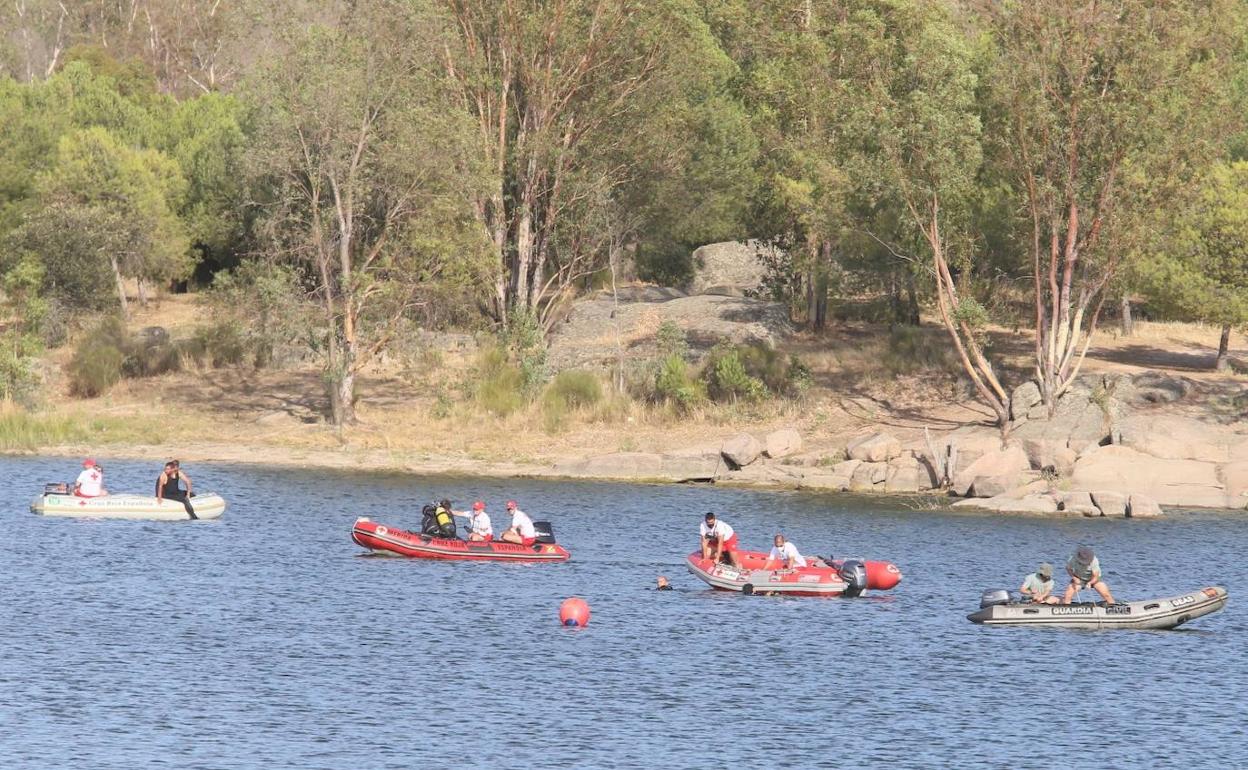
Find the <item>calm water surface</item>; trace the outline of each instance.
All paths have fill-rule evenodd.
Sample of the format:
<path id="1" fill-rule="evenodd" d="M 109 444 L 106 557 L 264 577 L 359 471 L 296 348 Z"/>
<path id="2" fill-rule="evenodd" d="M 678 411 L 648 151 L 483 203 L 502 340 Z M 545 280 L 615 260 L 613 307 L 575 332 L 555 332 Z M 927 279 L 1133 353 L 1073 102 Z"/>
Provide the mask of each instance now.
<path id="1" fill-rule="evenodd" d="M 198 488 L 222 491 L 232 506 L 214 523 L 154 523 L 47 519 L 28 513 L 29 502 L 44 481 L 73 477 L 73 461 L 0 458 L 4 529 L 0 544 L 0 767 L 80 768 L 721 767 L 1248 767 L 1245 595 L 1248 515 L 1185 513 L 1154 521 L 1010 519 L 914 511 L 898 501 L 671 486 L 506 481 L 290 471 L 223 465 L 188 466 Z M 1114 592 L 1128 599 L 1168 595 L 1212 584 L 1226 584 L 1233 598 L 1227 609 L 1176 632 L 1097 632 L 980 628 L 965 621 L 983 587 L 1015 587 L 1041 558 L 1060 564 L 1079 541 L 1095 546 Z M 699 514 L 716 509 L 755 548 L 781 529 L 806 553 L 883 557 L 899 563 L 907 577 L 895 593 L 859 600 L 762 598 L 712 593 L 685 571 L 681 558 L 694 547 Z M 516 497 L 535 518 L 550 518 L 574 560 L 564 565 L 459 564 L 365 557 L 348 535 L 357 514 L 411 527 L 420 503 L 436 495 L 462 502 L 484 496 L 498 525 L 506 497 Z M 115 491 L 148 489 L 160 466 L 108 462 L 108 482 Z M 557 626 L 558 603 L 579 594 L 593 605 L 592 624 L 580 632 Z M 650 591 L 658 573 L 672 577 L 675 592 Z"/>

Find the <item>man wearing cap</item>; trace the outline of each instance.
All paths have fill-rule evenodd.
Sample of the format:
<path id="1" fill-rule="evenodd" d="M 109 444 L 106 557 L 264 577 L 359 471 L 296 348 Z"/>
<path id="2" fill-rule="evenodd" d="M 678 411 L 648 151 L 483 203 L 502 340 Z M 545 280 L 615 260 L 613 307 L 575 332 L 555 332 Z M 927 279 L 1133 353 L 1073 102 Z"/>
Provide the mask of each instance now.
<path id="1" fill-rule="evenodd" d="M 1038 569 L 1026 577 L 1021 587 L 1020 591 L 1024 597 L 1034 603 L 1057 604 L 1059 600 L 1052 594 L 1054 586 L 1052 565 L 1046 562 L 1040 564 Z"/>
<path id="2" fill-rule="evenodd" d="M 88 458 L 83 461 L 82 465 L 83 469 L 76 480 L 73 489 L 73 495 L 81 497 L 95 497 L 104 496 L 108 493 L 104 490 L 102 480 L 103 469 L 92 459 Z"/>
<path id="3" fill-rule="evenodd" d="M 738 567 L 736 552 L 738 544 L 738 538 L 732 527 L 722 520 L 718 520 L 713 512 L 707 512 L 700 526 L 700 532 L 701 550 L 703 558 L 710 559 L 714 562 L 719 562 L 722 556 L 726 556 L 729 563 Z"/>
<path id="4" fill-rule="evenodd" d="M 468 540 L 473 541 L 484 542 L 493 541 L 493 532 L 490 518 L 485 510 L 485 502 L 478 500 L 473 503 L 471 512 L 452 511 L 453 515 L 468 518 Z"/>
<path id="5" fill-rule="evenodd" d="M 517 543 L 527 546 L 532 545 L 536 540 L 536 532 L 532 521 L 528 515 L 518 508 L 517 502 L 513 500 L 508 500 L 506 506 L 511 513 L 511 524 L 509 528 L 500 534 L 500 539 L 507 542 Z"/>
<path id="6" fill-rule="evenodd" d="M 1107 585 L 1101 579 L 1101 568 L 1098 560 L 1091 548 L 1081 545 L 1067 563 L 1066 568 L 1071 577 L 1071 581 L 1066 590 L 1061 604 L 1070 604 L 1077 593 L 1085 587 L 1093 588 L 1108 605 L 1116 603 Z"/>

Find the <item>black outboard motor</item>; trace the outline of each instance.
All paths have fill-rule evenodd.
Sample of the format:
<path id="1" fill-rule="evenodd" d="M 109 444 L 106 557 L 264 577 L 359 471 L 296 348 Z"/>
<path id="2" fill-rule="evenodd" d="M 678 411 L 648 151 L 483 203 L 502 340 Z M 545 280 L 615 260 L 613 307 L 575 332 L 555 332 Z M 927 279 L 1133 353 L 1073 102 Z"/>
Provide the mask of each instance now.
<path id="1" fill-rule="evenodd" d="M 1011 603 L 1011 597 L 1009 591 L 1004 589 L 990 589 L 985 591 L 981 595 L 980 608 L 985 609 L 993 606 Z"/>
<path id="2" fill-rule="evenodd" d="M 44 495 L 66 495 L 70 493 L 70 489 L 69 485 L 63 482 L 56 482 L 54 483 L 45 483 L 44 488 Z"/>
<path id="3" fill-rule="evenodd" d="M 539 544 L 555 544 L 556 542 L 551 523 L 548 521 L 534 521 L 533 524 L 536 537 L 535 542 Z"/>
<path id="4" fill-rule="evenodd" d="M 848 584 L 843 595 L 851 598 L 860 596 L 867 588 L 868 582 L 867 570 L 863 562 L 856 560 L 848 560 L 842 563 L 839 572 L 841 579 Z"/>

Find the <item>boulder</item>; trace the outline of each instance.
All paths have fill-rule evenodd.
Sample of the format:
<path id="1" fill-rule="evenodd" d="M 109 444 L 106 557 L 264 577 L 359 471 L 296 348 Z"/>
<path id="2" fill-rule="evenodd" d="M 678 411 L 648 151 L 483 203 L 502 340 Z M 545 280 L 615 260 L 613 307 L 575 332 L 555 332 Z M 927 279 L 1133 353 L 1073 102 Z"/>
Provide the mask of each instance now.
<path id="1" fill-rule="evenodd" d="M 1030 418 L 1030 411 L 1042 402 L 1042 397 L 1038 385 L 1033 381 L 1029 380 L 1016 388 L 1010 396 L 1010 415 L 1012 420 L 1019 421 Z"/>
<path id="2" fill-rule="evenodd" d="M 790 456 L 802 450 L 802 438 L 796 429 L 786 428 L 771 432 L 764 438 L 764 453 L 770 458 L 776 459 Z"/>
<path id="3" fill-rule="evenodd" d="M 1018 474 L 1006 474 L 993 476 L 979 476 L 975 478 L 969 491 L 969 496 L 984 498 L 991 498 L 1006 494 L 1018 486 Z"/>
<path id="4" fill-rule="evenodd" d="M 847 448 L 849 458 L 874 463 L 885 462 L 896 457 L 900 456 L 902 449 L 900 441 L 887 433 L 878 432 L 849 441 Z"/>
<path id="5" fill-rule="evenodd" d="M 676 482 L 698 482 L 714 480 L 725 464 L 721 456 L 713 451 L 703 453 L 666 453 L 661 455 L 660 476 Z"/>
<path id="6" fill-rule="evenodd" d="M 759 288 L 765 279 L 765 265 L 759 254 L 763 252 L 776 252 L 775 248 L 761 241 L 752 240 L 745 242 L 723 242 L 705 245 L 695 250 L 692 255 L 694 275 L 689 288 L 691 294 L 716 294 L 742 297 Z"/>
<path id="7" fill-rule="evenodd" d="M 1066 445 L 1066 439 L 1058 439 L 1034 437 L 1016 441 L 1027 455 L 1031 468 L 1039 470 L 1050 469 L 1057 475 L 1061 477 L 1068 477 L 1071 473 L 1078 454 Z"/>
<path id="8" fill-rule="evenodd" d="M 1159 505 L 1153 500 L 1145 495 L 1137 493 L 1132 493 L 1128 500 L 1126 515 L 1131 518 L 1148 518 L 1157 517 L 1162 515 L 1162 511 Z"/>
<path id="9" fill-rule="evenodd" d="M 960 496 L 966 496 L 976 478 L 1017 475 L 1031 467 L 1027 456 L 1018 445 L 986 453 L 972 463 L 956 473 L 953 479 L 953 491 Z"/>
<path id="10" fill-rule="evenodd" d="M 1046 494 L 1032 494 L 1019 498 L 1004 496 L 989 498 L 976 498 L 964 500 L 954 504 L 954 508 L 970 508 L 997 511 L 1005 513 L 1054 513 L 1058 511 L 1057 503 L 1054 498 Z"/>
<path id="11" fill-rule="evenodd" d="M 1058 495 L 1058 506 L 1059 510 L 1091 517 L 1103 516 L 1101 511 L 1093 502 L 1091 495 L 1085 491 L 1074 491 Z"/>
<path id="12" fill-rule="evenodd" d="M 1122 394 L 1129 404 L 1136 406 L 1171 403 L 1185 398 L 1192 391 L 1192 383 L 1185 379 L 1161 372 L 1145 372 L 1130 378 L 1129 388 L 1124 388 Z"/>
<path id="13" fill-rule="evenodd" d="M 930 486 L 923 486 L 927 473 L 917 462 L 913 464 L 889 465 L 884 486 L 884 491 L 892 493 L 916 493 L 924 489 L 930 489 Z"/>
<path id="14" fill-rule="evenodd" d="M 1105 516 L 1114 517 L 1121 517 L 1126 515 L 1127 505 L 1127 496 L 1121 493 L 1105 490 L 1091 491 L 1090 496 L 1094 506 Z"/>
<path id="15" fill-rule="evenodd" d="M 1219 466 L 1219 475 L 1225 485 L 1228 499 L 1228 506 L 1235 508 L 1242 508 L 1248 505 L 1248 461 L 1236 461 Z"/>
<path id="16" fill-rule="evenodd" d="M 1170 459 L 1192 459 L 1218 463 L 1231 461 L 1233 448 L 1244 441 L 1244 437 L 1221 425 L 1178 415 L 1139 414 L 1127 417 L 1119 423 L 1115 442 L 1155 457 Z"/>
<path id="17" fill-rule="evenodd" d="M 756 460 L 763 450 L 762 444 L 752 436 L 746 433 L 742 433 L 727 440 L 722 444 L 720 451 L 724 458 L 735 468 L 743 468 Z"/>
<path id="18" fill-rule="evenodd" d="M 598 478 L 648 479 L 660 478 L 663 462 L 662 456 L 656 453 L 623 452 L 602 455 L 578 461 L 556 465 L 557 470 L 568 475 Z"/>
<path id="19" fill-rule="evenodd" d="M 760 487 L 782 487 L 794 489 L 799 487 L 802 477 L 798 470 L 787 466 L 758 464 L 735 470 L 722 471 L 715 479 L 715 483 L 727 486 Z"/>
<path id="20" fill-rule="evenodd" d="M 1220 508 L 1227 507 L 1229 499 L 1226 488 L 1218 477 L 1217 464 L 1196 460 L 1178 460 L 1157 458 L 1128 447 L 1112 445 L 1097 448 L 1084 454 L 1077 462 L 1071 479 L 1072 489 L 1117 491 L 1121 493 L 1145 495 L 1163 505 Z"/>
<path id="21" fill-rule="evenodd" d="M 809 471 L 802 474 L 798 484 L 798 489 L 803 489 L 827 491 L 848 491 L 850 476 L 828 472 L 816 471 Z"/>
<path id="22" fill-rule="evenodd" d="M 869 491 L 874 489 L 875 485 L 882 483 L 886 480 L 888 465 L 884 463 L 862 462 L 855 468 L 848 487 L 852 490 L 864 490 Z"/>
<path id="23" fill-rule="evenodd" d="M 937 447 L 938 451 L 944 451 L 948 455 L 950 445 L 956 448 L 956 466 L 950 472 L 951 477 L 960 470 L 968 467 L 985 454 L 1000 450 L 1003 446 L 999 430 L 980 426 L 964 426 L 949 433 Z"/>

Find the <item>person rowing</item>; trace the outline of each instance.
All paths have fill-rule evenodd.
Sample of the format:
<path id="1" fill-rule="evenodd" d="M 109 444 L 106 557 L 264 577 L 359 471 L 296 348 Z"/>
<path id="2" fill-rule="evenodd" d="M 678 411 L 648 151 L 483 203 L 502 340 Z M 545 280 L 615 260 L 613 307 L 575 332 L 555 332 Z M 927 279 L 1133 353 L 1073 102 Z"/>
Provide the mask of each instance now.
<path id="1" fill-rule="evenodd" d="M 782 534 L 777 533 L 774 538 L 774 544 L 763 567 L 764 570 L 771 570 L 781 566 L 788 570 L 807 566 L 807 561 L 799 552 L 794 544 L 787 541 Z"/>
<path id="2" fill-rule="evenodd" d="M 198 518 L 190 501 L 193 495 L 191 478 L 181 471 L 179 460 L 171 460 L 165 464 L 156 484 L 156 494 L 157 504 L 161 505 L 165 499 L 181 502 L 191 519 Z M 184 480 L 186 488 L 184 492 L 181 488 L 180 484 Z"/>
<path id="3" fill-rule="evenodd" d="M 736 552 L 738 545 L 738 538 L 732 527 L 722 520 L 718 520 L 715 513 L 707 512 L 704 517 L 704 521 L 700 525 L 700 540 L 702 557 L 716 563 L 725 557 L 729 564 L 733 566 L 739 566 Z"/>

